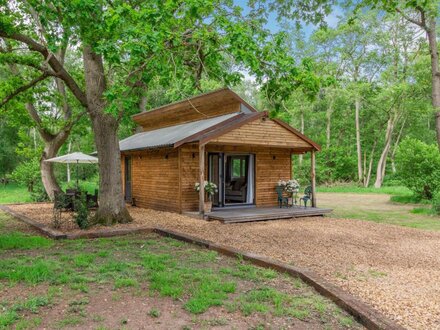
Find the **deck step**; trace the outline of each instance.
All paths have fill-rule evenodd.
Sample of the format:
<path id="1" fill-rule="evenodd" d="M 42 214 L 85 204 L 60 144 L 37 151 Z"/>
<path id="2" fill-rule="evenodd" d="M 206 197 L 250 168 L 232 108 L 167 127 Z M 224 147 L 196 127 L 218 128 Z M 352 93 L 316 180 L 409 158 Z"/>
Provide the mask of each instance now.
<path id="1" fill-rule="evenodd" d="M 296 218 L 300 217 L 321 216 L 331 212 L 331 209 L 314 208 L 300 209 L 288 209 L 270 208 L 272 209 L 264 208 L 254 208 L 252 209 L 245 209 L 214 211 L 207 215 L 209 220 L 217 220 L 226 223 L 233 223 L 244 222 L 261 221 Z"/>

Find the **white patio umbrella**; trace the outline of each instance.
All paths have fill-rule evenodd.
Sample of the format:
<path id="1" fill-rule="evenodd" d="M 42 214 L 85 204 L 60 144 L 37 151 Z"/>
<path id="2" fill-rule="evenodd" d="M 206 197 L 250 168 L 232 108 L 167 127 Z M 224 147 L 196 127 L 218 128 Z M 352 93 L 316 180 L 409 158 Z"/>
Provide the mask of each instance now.
<path id="1" fill-rule="evenodd" d="M 78 164 L 83 163 L 91 164 L 98 163 L 98 158 L 79 152 L 73 152 L 75 153 L 68 154 L 61 156 L 45 160 L 47 162 L 61 163 L 70 164 L 77 164 L 76 171 L 76 177 L 77 175 L 76 181 L 77 189 L 78 187 Z"/>

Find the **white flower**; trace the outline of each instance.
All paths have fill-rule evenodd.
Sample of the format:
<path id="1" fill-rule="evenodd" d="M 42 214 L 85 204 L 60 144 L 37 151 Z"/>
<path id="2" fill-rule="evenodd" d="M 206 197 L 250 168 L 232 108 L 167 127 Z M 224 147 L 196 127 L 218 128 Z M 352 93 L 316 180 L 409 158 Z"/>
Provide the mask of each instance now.
<path id="1" fill-rule="evenodd" d="M 216 184 L 212 182 L 206 181 L 204 181 L 204 189 L 207 194 L 211 196 L 211 195 L 215 195 L 213 194 L 218 191 L 218 188 Z M 196 182 L 194 187 L 196 191 L 200 191 L 200 183 L 198 182 Z"/>

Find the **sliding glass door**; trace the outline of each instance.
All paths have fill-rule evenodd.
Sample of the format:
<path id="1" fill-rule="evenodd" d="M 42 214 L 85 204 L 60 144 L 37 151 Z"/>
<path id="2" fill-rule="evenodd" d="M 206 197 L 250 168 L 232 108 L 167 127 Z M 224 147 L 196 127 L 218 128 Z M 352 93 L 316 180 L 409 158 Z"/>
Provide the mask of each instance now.
<path id="1" fill-rule="evenodd" d="M 255 158 L 253 154 L 234 154 L 212 153 L 208 155 L 209 174 L 208 172 L 209 181 L 214 182 L 219 187 L 218 191 L 213 197 L 213 205 L 219 207 L 223 206 L 242 205 L 254 204 L 255 176 Z"/>

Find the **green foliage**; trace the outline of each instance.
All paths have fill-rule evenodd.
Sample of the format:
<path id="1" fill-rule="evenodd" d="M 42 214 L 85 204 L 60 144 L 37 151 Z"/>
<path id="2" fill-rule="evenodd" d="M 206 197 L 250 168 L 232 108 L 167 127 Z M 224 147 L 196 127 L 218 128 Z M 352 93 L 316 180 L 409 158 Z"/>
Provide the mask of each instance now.
<path id="1" fill-rule="evenodd" d="M 41 181 L 37 181 L 37 182 L 33 187 L 32 191 L 30 193 L 30 198 L 35 202 L 40 202 L 49 201 L 49 198 L 47 193 Z"/>
<path id="2" fill-rule="evenodd" d="M 440 215 L 440 191 L 436 191 L 433 197 L 432 202 L 432 212 L 437 215 Z"/>
<path id="3" fill-rule="evenodd" d="M 75 213 L 74 216 L 75 221 L 81 230 L 82 229 L 87 229 L 89 225 L 89 216 L 90 214 L 86 199 L 86 195 L 84 192 L 79 195 L 79 197 L 75 199 L 74 204 Z"/>
<path id="4" fill-rule="evenodd" d="M 37 158 L 33 158 L 33 159 L 23 162 L 18 165 L 13 172 L 11 176 L 12 179 L 19 184 L 27 186 L 29 192 L 33 192 L 34 188 L 38 183 L 41 179 L 40 170 L 39 160 Z"/>
<path id="5" fill-rule="evenodd" d="M 396 155 L 396 161 L 398 173 L 401 183 L 413 191 L 416 195 L 421 197 L 421 198 L 432 199 L 435 191 L 440 190 L 440 154 L 437 145 L 429 145 L 416 139 L 410 138 L 406 138 L 400 145 Z"/>
<path id="6" fill-rule="evenodd" d="M 17 144 L 18 138 L 17 130 L 15 128 L 8 124 L 8 122 L 2 118 L 0 121 L 0 142 L 1 140 L 0 149 L 0 178 L 3 178 L 13 170 L 17 164 L 18 160 L 19 160 L 15 150 Z"/>

